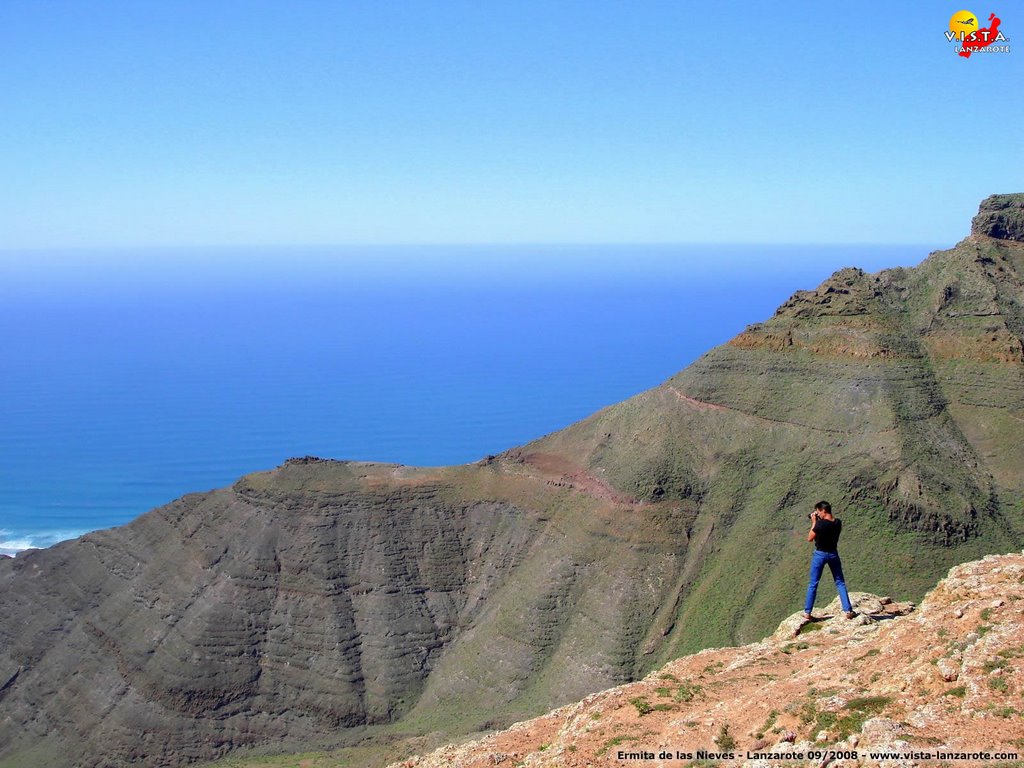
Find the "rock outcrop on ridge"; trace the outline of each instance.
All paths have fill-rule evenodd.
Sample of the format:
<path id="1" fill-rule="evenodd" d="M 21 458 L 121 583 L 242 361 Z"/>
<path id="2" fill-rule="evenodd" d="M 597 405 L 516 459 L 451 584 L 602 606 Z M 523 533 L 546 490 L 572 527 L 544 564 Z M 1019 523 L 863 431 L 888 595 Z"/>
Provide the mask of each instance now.
<path id="1" fill-rule="evenodd" d="M 819 765 L 824 759 L 808 757 L 816 751 L 846 755 L 826 762 L 830 767 L 938 765 L 937 753 L 989 753 L 990 759 L 958 760 L 946 764 L 1008 765 L 1024 756 L 1024 554 L 992 556 L 954 567 L 915 611 L 913 605 L 862 593 L 851 595 L 860 616 L 847 621 L 836 599 L 809 624 L 800 612 L 785 620 L 773 636 L 747 646 L 706 650 L 672 662 L 638 682 L 606 690 L 485 738 L 393 764 L 390 768 L 483 768 L 498 765 L 576 768 L 600 765 L 684 766 L 701 751 L 717 754 L 718 765 L 760 767 Z"/>
<path id="2" fill-rule="evenodd" d="M 828 498 L 844 522 L 842 549 L 850 589 L 917 598 L 955 563 L 1024 546 L 1024 242 L 1017 239 L 1022 194 L 985 200 L 970 237 L 912 269 L 839 271 L 814 291 L 799 291 L 775 313 L 667 381 L 553 434 L 473 464 L 429 468 L 303 458 L 241 479 L 230 488 L 183 497 L 126 525 L 0 562 L 0 766 L 173 766 L 256 745 L 285 749 L 344 742 L 353 734 L 469 733 L 498 727 L 642 676 L 686 652 L 761 638 L 799 605 L 806 573 L 806 513 L 816 500 Z"/>
<path id="3" fill-rule="evenodd" d="M 1021 195 L 1004 195 L 992 195 L 981 203 L 978 215 L 972 220 L 972 233 L 999 239 L 1014 241 L 1024 241 L 1024 202 Z"/>

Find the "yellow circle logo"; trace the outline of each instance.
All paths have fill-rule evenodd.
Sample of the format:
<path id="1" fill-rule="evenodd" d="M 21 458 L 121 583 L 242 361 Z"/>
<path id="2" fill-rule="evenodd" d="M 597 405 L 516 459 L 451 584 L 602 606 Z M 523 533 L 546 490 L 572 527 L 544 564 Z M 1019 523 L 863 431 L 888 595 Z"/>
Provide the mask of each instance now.
<path id="1" fill-rule="evenodd" d="M 969 36 L 978 30 L 978 24 L 976 16 L 971 11 L 965 10 L 960 10 L 952 15 L 949 24 L 950 31 L 953 32 L 958 39 Z"/>

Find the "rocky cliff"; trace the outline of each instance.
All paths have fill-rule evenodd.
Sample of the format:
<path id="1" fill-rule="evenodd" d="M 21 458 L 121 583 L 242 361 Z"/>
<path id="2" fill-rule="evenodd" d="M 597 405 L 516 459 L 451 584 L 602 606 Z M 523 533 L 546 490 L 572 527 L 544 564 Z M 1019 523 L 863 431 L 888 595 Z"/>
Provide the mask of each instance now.
<path id="1" fill-rule="evenodd" d="M 954 567 L 915 611 L 913 605 L 863 593 L 851 595 L 860 616 L 847 621 L 836 600 L 810 623 L 798 612 L 784 621 L 770 638 L 747 646 L 706 650 L 672 662 L 638 682 L 607 690 L 485 738 L 393 764 L 392 768 L 482 768 L 502 764 L 532 767 L 584 768 L 595 765 L 683 766 L 706 752 L 717 765 L 765 768 L 827 764 L 832 767 L 941 765 L 939 754 L 976 754 L 976 758 L 949 758 L 945 764 L 1016 765 L 1024 750 L 1024 555 L 993 556 Z M 829 761 L 815 753 L 841 755 Z"/>
<path id="2" fill-rule="evenodd" d="M 951 250 L 934 253 L 918 267 L 873 274 L 843 269 L 814 291 L 798 291 L 779 311 L 662 384 L 558 432 L 471 465 L 432 468 L 304 459 L 243 478 L 230 488 L 183 498 L 121 527 L 0 562 L 0 765 L 177 765 L 257 744 L 279 749 L 421 733 L 459 734 L 500 726 L 604 688 L 635 680 L 674 657 L 709 646 L 751 641 L 771 630 L 799 602 L 806 563 L 806 511 L 818 498 L 828 498 L 844 521 L 843 558 L 852 589 L 919 597 L 949 566 L 1024 543 L 1024 244 L 1018 240 L 1020 195 L 987 199 L 970 236 Z"/>

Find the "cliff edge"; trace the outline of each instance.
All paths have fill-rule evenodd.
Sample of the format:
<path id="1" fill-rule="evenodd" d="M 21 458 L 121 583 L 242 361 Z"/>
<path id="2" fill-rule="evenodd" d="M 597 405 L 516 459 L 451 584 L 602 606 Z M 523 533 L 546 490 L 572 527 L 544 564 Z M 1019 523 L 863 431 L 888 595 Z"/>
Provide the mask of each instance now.
<path id="1" fill-rule="evenodd" d="M 613 688 L 468 744 L 445 747 L 427 755 L 392 764 L 391 768 L 482 768 L 497 765 L 578 768 L 597 765 L 681 766 L 704 750 L 721 765 L 754 768 L 824 764 L 812 754 L 832 752 L 846 756 L 826 761 L 831 767 L 937 765 L 936 754 L 985 753 L 1004 756 L 953 764 L 1008 765 L 1024 752 L 1024 554 L 990 556 L 954 567 L 914 611 L 913 605 L 862 593 L 852 596 L 860 616 L 847 621 L 835 600 L 822 614 L 822 620 L 808 623 L 798 613 L 784 621 L 772 637 L 743 647 L 711 649 L 679 659 L 635 683 Z"/>

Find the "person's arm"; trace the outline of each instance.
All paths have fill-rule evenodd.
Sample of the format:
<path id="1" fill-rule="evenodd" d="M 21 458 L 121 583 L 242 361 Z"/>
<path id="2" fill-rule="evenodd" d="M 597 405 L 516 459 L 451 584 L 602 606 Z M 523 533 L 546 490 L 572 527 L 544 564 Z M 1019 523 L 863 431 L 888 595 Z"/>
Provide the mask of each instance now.
<path id="1" fill-rule="evenodd" d="M 811 515 L 811 527 L 808 533 L 807 540 L 809 542 L 815 541 L 816 535 L 814 528 L 818 520 L 816 510 Z"/>

